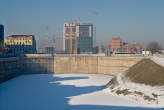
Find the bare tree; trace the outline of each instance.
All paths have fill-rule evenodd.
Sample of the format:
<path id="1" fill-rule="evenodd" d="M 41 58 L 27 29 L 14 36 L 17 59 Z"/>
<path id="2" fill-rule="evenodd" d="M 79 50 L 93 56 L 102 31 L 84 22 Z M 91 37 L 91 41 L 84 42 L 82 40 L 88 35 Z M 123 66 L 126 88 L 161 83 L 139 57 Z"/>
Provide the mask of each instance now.
<path id="1" fill-rule="evenodd" d="M 147 46 L 147 50 L 151 51 L 153 55 L 155 52 L 160 52 L 158 51 L 162 48 L 161 47 L 158 42 L 154 41 L 150 42 Z"/>

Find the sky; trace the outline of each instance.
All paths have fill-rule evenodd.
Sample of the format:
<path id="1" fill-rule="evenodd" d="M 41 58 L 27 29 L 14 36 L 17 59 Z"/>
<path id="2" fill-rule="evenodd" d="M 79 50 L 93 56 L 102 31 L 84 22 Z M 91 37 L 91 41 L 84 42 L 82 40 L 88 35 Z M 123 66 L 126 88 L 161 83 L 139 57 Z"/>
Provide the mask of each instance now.
<path id="1" fill-rule="evenodd" d="M 80 21 L 81 22 L 91 22 L 96 28 L 96 34 L 97 44 L 100 45 L 100 44 L 107 45 L 112 38 L 113 37 L 119 37 L 123 38 L 125 42 L 132 43 L 138 42 L 145 46 L 148 43 L 152 41 L 156 41 L 160 43 L 164 48 L 164 0 L 0 0 L 0 24 L 3 24 L 5 27 L 5 36 L 16 34 L 31 34 L 35 35 L 39 47 L 43 46 L 47 40 L 46 35 L 46 26 L 48 26 L 48 38 L 50 43 L 55 35 L 56 37 L 58 31 L 61 38 L 62 36 L 62 27 L 64 22 Z M 57 45 L 61 45 L 63 43 L 57 40 Z M 95 10 L 97 13 L 96 18 L 93 13 Z"/>

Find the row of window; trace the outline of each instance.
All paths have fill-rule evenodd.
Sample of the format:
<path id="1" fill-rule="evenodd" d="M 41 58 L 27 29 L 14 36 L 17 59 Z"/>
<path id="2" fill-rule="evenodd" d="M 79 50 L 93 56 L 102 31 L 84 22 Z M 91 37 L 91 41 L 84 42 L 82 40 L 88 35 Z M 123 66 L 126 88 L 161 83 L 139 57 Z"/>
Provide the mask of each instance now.
<path id="1" fill-rule="evenodd" d="M 4 43 L 7 45 L 23 45 L 21 46 L 26 45 L 30 45 L 28 44 L 32 45 L 30 41 L 30 43 L 25 43 L 16 42 L 12 43 Z"/>

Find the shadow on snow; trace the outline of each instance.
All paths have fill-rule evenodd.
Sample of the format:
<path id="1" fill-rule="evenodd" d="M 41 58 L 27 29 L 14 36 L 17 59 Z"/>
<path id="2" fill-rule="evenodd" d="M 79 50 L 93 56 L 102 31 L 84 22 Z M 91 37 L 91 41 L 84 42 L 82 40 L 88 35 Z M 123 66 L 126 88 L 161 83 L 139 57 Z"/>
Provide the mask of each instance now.
<path id="1" fill-rule="evenodd" d="M 70 105 L 68 104 L 69 98 L 67 97 L 83 94 L 89 93 L 101 90 L 105 88 L 105 86 L 97 86 L 81 87 L 77 87 L 69 85 L 60 85 L 57 83 L 49 83 L 51 82 L 65 80 L 85 79 L 89 77 L 74 77 L 62 78 L 54 77 L 51 75 L 46 75 L 42 74 L 40 75 L 25 75 L 15 78 L 4 83 L 0 84 L 0 110 L 162 110 L 160 109 L 147 108 L 131 107 L 111 106 L 90 105 Z"/>

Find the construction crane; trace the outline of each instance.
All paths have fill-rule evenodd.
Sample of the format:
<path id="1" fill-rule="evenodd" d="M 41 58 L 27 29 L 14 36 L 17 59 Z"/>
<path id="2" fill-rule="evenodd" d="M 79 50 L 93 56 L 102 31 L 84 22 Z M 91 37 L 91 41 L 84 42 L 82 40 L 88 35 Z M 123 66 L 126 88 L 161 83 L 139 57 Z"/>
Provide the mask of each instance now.
<path id="1" fill-rule="evenodd" d="M 61 36 L 60 38 L 60 31 L 58 29 L 57 34 L 58 35 L 54 34 L 53 36 L 53 40 L 52 38 L 54 50 L 55 51 L 57 46 L 56 45 L 57 40 L 63 39 L 62 38 Z"/>
<path id="2" fill-rule="evenodd" d="M 93 15 L 94 20 L 96 21 L 96 18 L 98 14 L 96 10 L 89 10 Z M 93 24 L 95 24 L 94 31 L 94 39 L 95 37 L 94 41 L 95 47 L 97 42 L 96 41 L 96 22 Z"/>
<path id="3" fill-rule="evenodd" d="M 96 22 L 95 24 L 95 46 L 97 46 L 97 42 L 96 39 L 97 41 L 96 36 L 97 38 L 96 33 L 97 35 L 96 30 Z M 95 11 L 93 11 L 93 13 L 95 21 L 96 21 L 97 12 Z"/>
<path id="4" fill-rule="evenodd" d="M 46 27 L 46 37 L 45 48 L 48 47 L 49 43 L 48 32 L 48 24 Z"/>

